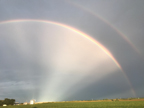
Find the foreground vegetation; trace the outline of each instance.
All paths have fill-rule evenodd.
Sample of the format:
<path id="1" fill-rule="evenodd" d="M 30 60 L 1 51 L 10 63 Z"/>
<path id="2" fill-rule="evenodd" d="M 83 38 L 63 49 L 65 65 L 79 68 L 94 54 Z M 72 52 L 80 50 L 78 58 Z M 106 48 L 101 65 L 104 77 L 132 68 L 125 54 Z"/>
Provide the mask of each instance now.
<path id="1" fill-rule="evenodd" d="M 3 106 L 3 104 L 10 105 L 14 105 L 15 101 L 15 99 L 11 99 L 5 98 L 4 100 L 0 100 L 0 106 Z"/>
<path id="2" fill-rule="evenodd" d="M 144 108 L 144 101 L 114 101 L 112 102 L 64 102 L 48 103 L 39 104 L 31 105 L 19 105 L 11 106 L 7 106 L 4 108 Z"/>

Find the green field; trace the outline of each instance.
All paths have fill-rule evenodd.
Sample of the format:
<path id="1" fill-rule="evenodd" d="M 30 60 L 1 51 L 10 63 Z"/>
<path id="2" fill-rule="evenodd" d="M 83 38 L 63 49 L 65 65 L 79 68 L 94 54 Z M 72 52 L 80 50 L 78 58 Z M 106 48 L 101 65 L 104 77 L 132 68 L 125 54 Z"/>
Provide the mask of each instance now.
<path id="1" fill-rule="evenodd" d="M 70 102 L 54 103 L 47 103 L 43 104 L 27 105 L 21 105 L 11 106 L 7 106 L 4 108 L 144 108 L 144 101 L 126 101 L 120 102 L 121 101 L 117 102 Z M 2 106 L 0 107 L 1 108 Z"/>

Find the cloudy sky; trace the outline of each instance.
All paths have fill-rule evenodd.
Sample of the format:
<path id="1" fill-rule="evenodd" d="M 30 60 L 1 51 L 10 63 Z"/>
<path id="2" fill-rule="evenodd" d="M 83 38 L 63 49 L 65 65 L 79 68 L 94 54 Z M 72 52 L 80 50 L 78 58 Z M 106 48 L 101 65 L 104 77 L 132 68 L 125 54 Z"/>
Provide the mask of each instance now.
<path id="1" fill-rule="evenodd" d="M 36 99 L 36 101 L 57 101 L 80 100 L 102 99 L 107 98 L 119 98 L 140 97 L 144 97 L 144 29 L 144 1 L 142 0 L 32 0 L 28 1 L 22 0 L 1 0 L 0 3 L 0 99 L 9 98 L 14 98 L 16 101 L 21 102 L 29 101 L 31 99 Z"/>

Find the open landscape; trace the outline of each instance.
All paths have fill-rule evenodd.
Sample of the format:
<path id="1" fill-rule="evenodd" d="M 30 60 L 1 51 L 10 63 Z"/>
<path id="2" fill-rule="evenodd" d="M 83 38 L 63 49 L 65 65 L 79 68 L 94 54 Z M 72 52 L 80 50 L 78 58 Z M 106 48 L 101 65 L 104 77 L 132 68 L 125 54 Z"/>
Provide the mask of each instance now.
<path id="1" fill-rule="evenodd" d="M 0 108 L 77 108 L 144 108 L 144 0 L 0 0 Z"/>
<path id="2" fill-rule="evenodd" d="M 47 103 L 32 105 L 24 105 L 10 106 L 6 106 L 6 108 L 144 108 L 144 101 L 120 101 L 118 102 L 61 102 L 51 103 Z"/>
<path id="3" fill-rule="evenodd" d="M 7 106 L 4 108 L 144 108 L 144 98 L 140 98 L 142 99 L 107 99 L 103 100 L 83 101 L 73 101 L 57 102 L 52 102 L 42 103 L 38 103 L 31 105 L 24 105 L 20 104 L 22 105 Z"/>

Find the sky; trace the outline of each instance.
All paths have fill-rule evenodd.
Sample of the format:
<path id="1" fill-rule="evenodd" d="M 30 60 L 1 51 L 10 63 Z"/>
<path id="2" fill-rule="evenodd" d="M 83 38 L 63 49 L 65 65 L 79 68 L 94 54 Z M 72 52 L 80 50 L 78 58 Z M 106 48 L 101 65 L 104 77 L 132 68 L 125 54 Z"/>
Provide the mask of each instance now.
<path id="1" fill-rule="evenodd" d="M 11 98 L 16 99 L 17 102 L 28 102 L 32 99 L 34 99 L 38 102 L 58 101 L 85 100 L 115 98 L 144 97 L 144 29 L 144 17 L 143 10 L 144 0 L 32 0 L 28 1 L 22 0 L 1 0 L 0 3 L 0 100 L 7 98 Z"/>

